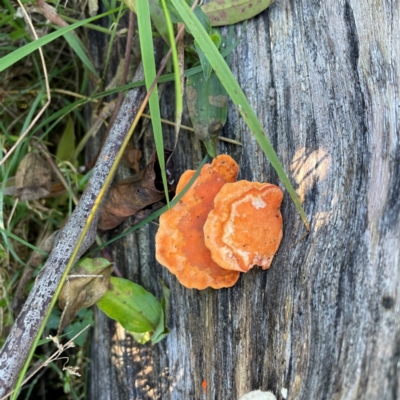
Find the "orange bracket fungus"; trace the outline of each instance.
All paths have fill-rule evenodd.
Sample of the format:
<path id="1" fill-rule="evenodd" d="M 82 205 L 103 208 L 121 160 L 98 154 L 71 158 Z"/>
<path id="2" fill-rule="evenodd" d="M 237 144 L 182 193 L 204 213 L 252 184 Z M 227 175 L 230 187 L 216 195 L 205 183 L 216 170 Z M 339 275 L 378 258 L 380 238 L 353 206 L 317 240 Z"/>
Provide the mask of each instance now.
<path id="1" fill-rule="evenodd" d="M 188 288 L 204 289 L 210 287 L 217 289 L 234 285 L 239 277 L 239 272 L 225 270 L 212 260 L 210 251 L 205 245 L 203 227 L 209 213 L 214 206 L 214 199 L 217 194 L 226 183 L 236 181 L 239 169 L 235 161 L 229 155 L 220 155 L 213 160 L 212 164 L 206 164 L 202 169 L 200 175 L 178 203 L 160 217 L 160 226 L 156 238 L 156 257 L 159 263 L 168 268 L 177 278 L 181 284 Z M 189 170 L 182 175 L 177 187 L 177 194 L 181 191 L 193 176 L 195 171 Z"/>
<path id="2" fill-rule="evenodd" d="M 224 269 L 245 272 L 257 265 L 265 269 L 269 268 L 274 255 L 278 249 L 282 236 L 282 217 L 280 211 L 280 207 L 283 197 L 283 193 L 279 187 L 268 183 L 263 183 L 243 181 L 225 184 L 214 199 L 214 208 L 209 214 L 204 226 L 205 244 L 210 250 L 212 259 Z"/>

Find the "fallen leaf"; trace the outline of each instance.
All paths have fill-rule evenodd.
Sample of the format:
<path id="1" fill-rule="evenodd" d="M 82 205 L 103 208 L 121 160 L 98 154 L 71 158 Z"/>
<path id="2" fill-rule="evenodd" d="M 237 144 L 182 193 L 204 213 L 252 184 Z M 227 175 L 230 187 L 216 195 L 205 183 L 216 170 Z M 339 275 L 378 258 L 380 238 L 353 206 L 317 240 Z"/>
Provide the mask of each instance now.
<path id="1" fill-rule="evenodd" d="M 134 215 L 139 211 L 161 200 L 165 197 L 162 181 L 160 168 L 156 153 L 154 153 L 145 169 L 141 172 L 129 178 L 112 185 L 108 194 L 107 198 L 101 208 L 98 229 L 103 230 L 107 230 L 112 229 L 119 225 L 127 218 Z M 172 164 L 169 162 L 167 166 L 167 177 L 169 185 L 169 192 L 173 191 L 171 175 L 171 170 Z M 165 150 L 165 158 L 168 159 L 171 151 Z"/>
<path id="2" fill-rule="evenodd" d="M 52 170 L 49 164 L 37 153 L 28 153 L 22 160 L 17 170 L 15 178 L 16 195 L 21 201 L 34 200 L 49 196 L 51 191 L 53 181 L 52 176 Z"/>
<path id="3" fill-rule="evenodd" d="M 59 332 L 71 323 L 80 309 L 91 306 L 97 302 L 107 291 L 112 271 L 111 263 L 107 260 L 102 258 L 97 258 L 93 259 L 87 258 L 80 262 L 78 266 L 72 273 L 63 287 L 59 297 L 59 306 L 64 310 L 60 321 Z"/>
<path id="4" fill-rule="evenodd" d="M 142 151 L 136 148 L 133 145 L 129 144 L 128 145 L 123 155 L 123 160 L 127 166 L 131 168 L 137 173 L 139 172 L 140 168 L 139 163 L 142 157 Z"/>

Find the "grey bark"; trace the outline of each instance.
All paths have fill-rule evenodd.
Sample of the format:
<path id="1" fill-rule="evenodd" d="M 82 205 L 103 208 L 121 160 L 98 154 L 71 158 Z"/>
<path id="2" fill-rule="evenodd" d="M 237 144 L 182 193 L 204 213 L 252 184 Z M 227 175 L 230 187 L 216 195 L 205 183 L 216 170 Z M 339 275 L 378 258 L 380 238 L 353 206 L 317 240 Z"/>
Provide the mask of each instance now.
<path id="1" fill-rule="evenodd" d="M 400 1 L 326 0 L 277 0 L 268 10 L 248 22 L 246 30 L 241 23 L 235 26 L 235 36 L 244 35 L 232 55 L 231 68 L 263 124 L 284 166 L 300 196 L 311 225 L 310 235 L 296 244 L 305 231 L 295 207 L 287 194 L 283 203 L 284 239 L 269 271 L 251 270 L 231 289 L 201 291 L 185 289 L 154 258 L 154 236 L 158 227 L 150 224 L 115 244 L 112 249 L 117 264 L 126 276 L 160 296 L 159 277 L 172 289 L 169 338 L 156 345 L 136 345 L 131 337 L 99 311 L 92 338 L 89 399 L 149 399 L 175 400 L 198 399 L 236 399 L 253 389 L 270 390 L 280 399 L 282 388 L 288 388 L 288 399 L 400 399 L 400 265 L 400 105 L 399 94 L 400 66 Z M 235 109 L 231 106 L 224 135 L 242 142 L 244 147 L 220 144 L 220 152 L 230 153 L 241 166 L 240 178 L 280 184 L 264 155 Z M 174 158 L 178 174 L 188 168 L 196 168 L 201 158 L 201 147 L 193 138 L 182 132 Z M 166 90 L 164 116 L 173 115 L 171 87 Z M 140 144 L 148 158 L 153 148 L 148 134 Z M 173 131 L 165 127 L 166 142 L 172 143 Z"/>

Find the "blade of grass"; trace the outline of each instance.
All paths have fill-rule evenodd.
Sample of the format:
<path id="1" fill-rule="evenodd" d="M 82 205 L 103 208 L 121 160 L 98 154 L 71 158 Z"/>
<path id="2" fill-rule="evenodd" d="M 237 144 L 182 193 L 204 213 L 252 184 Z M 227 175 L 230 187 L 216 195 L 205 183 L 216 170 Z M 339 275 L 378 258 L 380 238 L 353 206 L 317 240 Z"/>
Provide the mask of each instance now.
<path id="1" fill-rule="evenodd" d="M 180 72 L 177 49 L 175 41 L 173 25 L 171 19 L 165 0 L 161 0 L 161 3 L 165 18 L 168 32 L 168 37 L 172 52 L 172 59 L 174 72 L 175 94 L 175 117 L 176 129 L 175 128 L 176 143 L 178 138 L 179 128 L 183 110 L 183 97 L 182 92 Z"/>
<path id="2" fill-rule="evenodd" d="M 5 229 L 1 226 L 0 227 L 0 231 L 2 234 L 7 236 L 17 241 L 27 247 L 45 256 L 49 255 L 38 248 L 22 239 L 10 232 Z"/>
<path id="3" fill-rule="evenodd" d="M 156 76 L 156 69 L 154 57 L 154 50 L 152 36 L 150 10 L 148 1 L 138 1 L 136 5 L 139 35 L 142 58 L 145 76 L 146 88 L 148 91 Z M 161 119 L 157 86 L 155 86 L 154 90 L 149 99 L 149 103 L 150 113 L 152 117 L 152 123 L 155 142 L 157 154 L 160 166 L 165 195 L 169 205 L 169 198 L 168 187 L 165 169 L 165 162 L 162 129 Z"/>
<path id="4" fill-rule="evenodd" d="M 43 37 L 33 41 L 30 43 L 1 58 L 0 61 L 0 73 L 6 69 L 18 61 L 35 51 L 39 48 L 51 42 L 57 38 L 79 27 L 96 20 L 105 17 L 118 11 L 120 9 L 113 9 L 102 14 L 80 21 L 69 26 L 64 28 L 62 28 Z"/>
<path id="5" fill-rule="evenodd" d="M 85 26 L 85 28 L 91 29 L 105 34 L 108 35 L 112 34 L 111 33 L 110 29 L 96 25 L 89 23 L 88 22 Z M 75 23 L 79 21 L 76 19 L 66 15 L 62 15 L 62 18 L 66 21 L 71 23 Z"/>
<path id="6" fill-rule="evenodd" d="M 105 61 L 103 70 L 102 79 L 104 81 L 106 76 L 113 46 L 115 39 L 115 38 L 119 24 L 115 21 L 111 30 L 111 36 L 108 45 L 107 53 Z M 116 21 L 120 21 L 124 7 L 124 2 L 121 1 Z"/>
<path id="7" fill-rule="evenodd" d="M 82 43 L 78 37 L 69 32 L 69 33 L 64 34 L 65 39 L 81 61 L 89 70 L 95 77 L 99 77 L 91 61 L 88 57 L 85 51 L 84 47 Z"/>
<path id="8" fill-rule="evenodd" d="M 216 47 L 211 40 L 198 19 L 184 0 L 171 0 L 186 25 L 190 27 L 191 33 L 203 51 L 217 75 L 253 134 L 288 191 L 308 231 L 309 229 L 309 224 L 298 197 L 278 158 L 276 153 L 265 133 L 261 124 L 247 100 L 237 81 L 234 77 L 231 71 Z"/>
<path id="9" fill-rule="evenodd" d="M 44 129 L 44 127 L 54 121 L 54 124 L 50 125 L 45 132 L 39 137 L 43 137 L 46 135 L 69 113 L 73 110 L 90 102 L 94 102 L 107 96 L 137 87 L 146 85 L 144 81 L 137 81 L 102 92 L 89 97 L 83 96 L 83 98 L 76 101 L 51 114 L 49 117 L 36 125 L 32 132 L 34 134 Z M 198 73 L 202 70 L 202 66 L 197 66 L 185 71 L 185 77 L 188 77 Z M 174 74 L 163 74 L 157 82 L 162 83 L 170 82 L 175 78 Z M 239 39 L 233 44 L 220 53 L 225 57 L 230 54 L 232 50 L 236 47 L 239 42 Z M 70 95 L 74 95 L 71 92 Z"/>

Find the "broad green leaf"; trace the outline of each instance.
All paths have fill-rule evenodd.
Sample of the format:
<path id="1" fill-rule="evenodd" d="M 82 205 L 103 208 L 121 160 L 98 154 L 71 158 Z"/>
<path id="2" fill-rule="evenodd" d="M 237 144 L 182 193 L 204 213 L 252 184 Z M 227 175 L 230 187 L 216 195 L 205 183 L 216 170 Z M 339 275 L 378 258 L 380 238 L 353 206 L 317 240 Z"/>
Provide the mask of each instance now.
<path id="1" fill-rule="evenodd" d="M 196 51 L 198 55 L 203 72 L 203 77 L 204 75 L 205 80 L 208 80 L 211 74 L 212 70 L 211 64 L 209 63 L 207 58 L 201 48 L 197 43 L 195 40 L 194 44 Z"/>
<path id="2" fill-rule="evenodd" d="M 57 159 L 63 161 L 71 161 L 75 151 L 75 137 L 74 124 L 72 118 L 69 117 L 63 133 L 59 142 L 56 155 Z"/>
<path id="3" fill-rule="evenodd" d="M 157 343 L 166 337 L 170 332 L 166 325 L 165 320 L 164 305 L 165 307 L 165 299 L 161 299 L 161 308 L 162 306 L 160 321 L 159 319 L 159 323 L 154 331 L 153 336 L 152 334 L 151 339 L 153 343 Z"/>
<path id="4" fill-rule="evenodd" d="M 205 144 L 208 154 L 212 157 L 216 157 L 216 142 L 219 134 L 227 119 L 227 102 L 228 98 L 227 93 L 214 71 L 206 81 L 205 75 L 201 72 L 188 78 L 186 84 L 186 96 L 189 114 L 196 136 Z"/>
<path id="5" fill-rule="evenodd" d="M 298 197 L 279 160 L 275 151 L 265 133 L 261 124 L 246 98 L 243 92 L 228 66 L 210 38 L 188 5 L 182 0 L 171 0 L 187 26 L 191 26 L 191 31 L 195 39 L 206 55 L 209 61 L 226 90 L 255 137 L 291 196 L 296 206 L 307 229 L 309 230 L 309 224 Z"/>
<path id="6" fill-rule="evenodd" d="M 170 298 L 170 289 L 167 287 L 162 279 L 160 279 L 162 289 L 164 296 L 161 300 L 162 314 L 158 325 L 151 338 L 152 342 L 156 343 L 160 341 L 168 335 L 170 331 L 167 327 L 168 323 L 167 318 L 169 314 Z"/>
<path id="7" fill-rule="evenodd" d="M 110 288 L 102 298 L 97 303 L 100 309 L 106 313 L 111 318 L 118 321 L 127 331 L 138 333 L 143 333 L 155 331 L 159 324 L 162 313 L 162 308 L 160 303 L 154 296 L 139 285 L 125 279 L 112 277 L 110 280 Z"/>
<path id="8" fill-rule="evenodd" d="M 221 26 L 234 24 L 251 18 L 262 12 L 272 4 L 273 0 L 214 0 L 205 4 L 201 8 L 206 13 L 210 20 L 212 26 Z"/>
<path id="9" fill-rule="evenodd" d="M 151 340 L 151 336 L 150 332 L 140 333 L 130 332 L 130 333 L 138 344 L 144 344 Z"/>
<path id="10" fill-rule="evenodd" d="M 201 68 L 202 66 L 204 76 L 207 81 L 210 76 L 212 71 L 212 68 L 206 56 L 199 45 L 198 45 L 196 41 L 194 41 L 194 45 L 196 49 L 197 53 L 199 57 Z M 216 46 L 219 49 L 222 42 L 222 38 L 220 33 L 216 30 L 215 30 L 210 34 L 210 38 Z"/>
<path id="11" fill-rule="evenodd" d="M 86 258 L 81 261 L 78 264 L 76 268 L 73 272 L 75 274 L 79 273 L 82 274 L 92 274 L 90 275 L 100 274 L 107 268 L 111 265 L 110 261 L 104 258 Z"/>
<path id="12" fill-rule="evenodd" d="M 196 15 L 196 16 L 198 20 L 209 35 L 212 34 L 212 30 L 210 21 L 208 17 L 204 11 L 198 6 L 194 9 L 193 13 Z M 190 26 L 187 26 L 188 31 L 190 32 Z"/>

